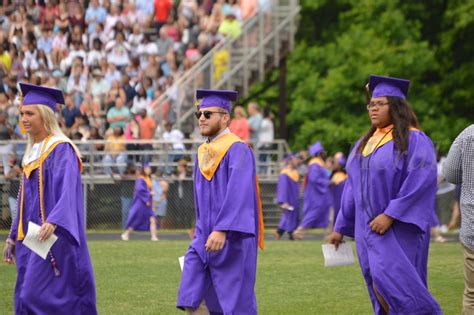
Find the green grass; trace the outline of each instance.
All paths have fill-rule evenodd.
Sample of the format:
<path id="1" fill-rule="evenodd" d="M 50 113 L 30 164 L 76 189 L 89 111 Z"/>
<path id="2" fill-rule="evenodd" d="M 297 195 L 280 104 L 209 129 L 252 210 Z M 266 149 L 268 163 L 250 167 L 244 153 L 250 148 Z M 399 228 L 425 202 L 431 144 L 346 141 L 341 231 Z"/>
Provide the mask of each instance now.
<path id="1" fill-rule="evenodd" d="M 358 266 L 331 268 L 324 268 L 320 241 L 287 242 L 266 241 L 266 251 L 259 254 L 257 282 L 256 289 L 259 314 L 371 314 L 372 310 L 360 270 Z M 180 278 L 180 271 L 177 257 L 183 255 L 188 245 L 189 241 L 162 241 L 154 243 L 147 241 L 90 241 L 89 246 L 94 266 L 99 314 L 185 314 L 175 309 L 176 294 Z M 445 314 L 460 314 L 461 304 L 463 285 L 462 262 L 462 248 L 458 242 L 448 244 L 432 244 L 429 265 L 429 288 L 440 304 Z M 2 264 L 0 268 L 0 314 L 13 314 L 13 290 L 16 276 L 15 269 Z"/>

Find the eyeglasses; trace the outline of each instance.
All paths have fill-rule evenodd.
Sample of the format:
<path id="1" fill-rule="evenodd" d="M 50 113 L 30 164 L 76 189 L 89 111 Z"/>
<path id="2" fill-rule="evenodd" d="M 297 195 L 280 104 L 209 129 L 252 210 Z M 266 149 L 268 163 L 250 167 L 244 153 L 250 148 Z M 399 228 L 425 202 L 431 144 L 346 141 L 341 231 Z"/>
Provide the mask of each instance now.
<path id="1" fill-rule="evenodd" d="M 367 109 L 368 110 L 375 109 L 379 109 L 384 106 L 390 104 L 387 102 L 372 102 L 366 105 Z"/>
<path id="2" fill-rule="evenodd" d="M 206 119 L 210 119 L 211 115 L 215 113 L 224 114 L 226 114 L 226 112 L 218 111 L 199 111 L 195 112 L 196 119 L 200 119 L 203 114 L 205 118 Z"/>

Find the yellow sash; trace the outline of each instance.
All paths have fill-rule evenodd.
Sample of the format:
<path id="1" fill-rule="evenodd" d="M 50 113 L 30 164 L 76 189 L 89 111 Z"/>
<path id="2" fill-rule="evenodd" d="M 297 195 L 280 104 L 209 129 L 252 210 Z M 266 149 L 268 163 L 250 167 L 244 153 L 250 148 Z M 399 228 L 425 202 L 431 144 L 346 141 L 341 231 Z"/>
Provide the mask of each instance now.
<path id="1" fill-rule="evenodd" d="M 140 176 L 140 178 L 142 178 L 145 182 L 149 190 L 151 191 L 153 187 L 152 179 L 148 176 Z"/>
<path id="2" fill-rule="evenodd" d="M 364 148 L 361 154 L 365 157 L 369 155 L 375 151 L 378 148 L 382 146 L 392 140 L 393 140 L 393 131 L 394 125 L 392 124 L 384 128 L 377 128 L 373 135 L 371 137 L 368 141 Z M 418 129 L 411 127 L 410 130 L 413 130 L 418 131 Z"/>
<path id="3" fill-rule="evenodd" d="M 281 170 L 280 174 L 284 174 L 288 176 L 292 180 L 296 182 L 300 181 L 299 180 L 299 174 L 297 170 L 288 168 L 285 168 Z"/>
<path id="4" fill-rule="evenodd" d="M 24 185 L 25 177 L 28 178 L 35 169 L 39 169 L 39 190 L 40 208 L 40 212 L 43 225 L 46 219 L 45 215 L 44 206 L 43 188 L 42 167 L 43 163 L 49 155 L 54 149 L 57 145 L 64 142 L 69 142 L 66 140 L 60 140 L 54 143 L 48 147 L 48 143 L 52 136 L 48 136 L 44 141 L 41 154 L 39 159 L 34 161 L 30 163 L 24 167 L 21 185 L 20 189 L 21 189 L 19 205 L 19 220 L 17 232 L 17 240 L 21 242 L 24 238 L 23 221 L 24 194 Z M 83 168 L 79 153 L 76 151 L 78 159 L 79 167 L 81 173 Z M 46 150 L 44 149 L 49 148 Z"/>
<path id="5" fill-rule="evenodd" d="M 198 163 L 201 174 L 208 180 L 211 180 L 221 161 L 229 149 L 234 143 L 239 142 L 243 142 L 239 137 L 232 133 L 227 133 L 220 137 L 216 141 L 209 143 L 204 143 L 199 146 L 198 151 Z"/>
<path id="6" fill-rule="evenodd" d="M 340 172 L 337 172 L 332 176 L 331 181 L 333 184 L 337 185 L 344 181 L 347 177 L 347 174 L 339 171 Z"/>
<path id="7" fill-rule="evenodd" d="M 325 167 L 325 163 L 323 159 L 319 157 L 314 157 L 309 161 L 308 166 L 315 164 L 316 164 L 322 167 Z"/>

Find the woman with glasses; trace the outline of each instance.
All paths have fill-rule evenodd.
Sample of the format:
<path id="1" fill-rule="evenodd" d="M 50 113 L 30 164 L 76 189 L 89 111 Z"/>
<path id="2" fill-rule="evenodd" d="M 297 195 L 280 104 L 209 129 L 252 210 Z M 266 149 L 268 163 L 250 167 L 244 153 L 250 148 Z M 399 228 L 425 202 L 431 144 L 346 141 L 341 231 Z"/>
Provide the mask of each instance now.
<path id="1" fill-rule="evenodd" d="M 435 201 L 437 185 L 435 150 L 430 138 L 419 129 L 417 118 L 406 99 L 409 86 L 409 80 L 371 75 L 369 81 L 368 88 L 372 93 L 372 97 L 367 107 L 372 126 L 364 137 L 357 142 L 347 162 L 348 181 L 345 186 L 341 202 L 341 207 L 335 224 L 334 231 L 327 239 L 337 247 L 343 241 L 343 235 L 355 238 L 358 257 L 373 306 L 375 314 L 442 314 L 440 307 L 427 288 L 427 266 L 430 231 L 430 225 L 436 224 Z"/>

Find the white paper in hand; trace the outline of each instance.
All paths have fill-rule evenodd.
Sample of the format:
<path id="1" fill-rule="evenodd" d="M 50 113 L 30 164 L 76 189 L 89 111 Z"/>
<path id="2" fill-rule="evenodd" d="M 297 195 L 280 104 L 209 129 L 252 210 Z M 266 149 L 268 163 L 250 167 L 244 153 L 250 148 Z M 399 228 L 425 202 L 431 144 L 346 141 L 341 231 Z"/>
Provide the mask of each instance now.
<path id="1" fill-rule="evenodd" d="M 35 253 L 44 259 L 46 259 L 47 255 L 51 248 L 58 238 L 54 233 L 48 239 L 43 242 L 39 241 L 37 238 L 41 227 L 38 225 L 30 221 L 28 224 L 28 232 L 23 240 L 23 244 Z"/>
<path id="2" fill-rule="evenodd" d="M 341 243 L 336 252 L 334 244 L 323 244 L 322 249 L 324 257 L 325 263 L 324 261 L 325 267 L 343 266 L 348 265 L 353 265 L 355 261 L 354 260 L 354 256 L 352 250 L 352 246 L 347 243 Z"/>
<path id="3" fill-rule="evenodd" d="M 178 258 L 181 270 L 182 271 L 183 271 L 184 263 L 185 256 L 181 256 Z"/>

